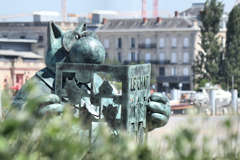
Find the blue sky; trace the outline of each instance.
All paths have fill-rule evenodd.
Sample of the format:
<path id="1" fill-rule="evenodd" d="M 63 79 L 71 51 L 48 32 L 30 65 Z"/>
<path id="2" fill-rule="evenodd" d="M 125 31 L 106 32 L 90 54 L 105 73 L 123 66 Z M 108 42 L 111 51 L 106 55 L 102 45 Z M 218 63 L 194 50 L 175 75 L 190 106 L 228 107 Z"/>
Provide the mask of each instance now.
<path id="1" fill-rule="evenodd" d="M 94 10 L 114 10 L 123 12 L 134 11 L 141 11 L 141 0 L 67 0 L 67 9 L 68 13 L 74 13 L 78 14 L 90 12 Z M 20 14 L 29 14 L 35 11 L 47 10 L 50 11 L 56 11 L 61 12 L 61 0 L 1 0 L 0 11 L 0 16 Z M 190 7 L 192 3 L 200 2 L 204 2 L 206 0 L 159 0 L 159 10 L 160 16 L 167 13 L 172 15 L 175 10 L 181 11 L 185 9 Z M 236 0 L 221 0 L 225 5 L 226 11 L 230 11 L 234 4 Z M 151 15 L 152 3 L 153 0 L 147 0 L 148 2 L 147 9 L 148 7 L 148 14 Z"/>

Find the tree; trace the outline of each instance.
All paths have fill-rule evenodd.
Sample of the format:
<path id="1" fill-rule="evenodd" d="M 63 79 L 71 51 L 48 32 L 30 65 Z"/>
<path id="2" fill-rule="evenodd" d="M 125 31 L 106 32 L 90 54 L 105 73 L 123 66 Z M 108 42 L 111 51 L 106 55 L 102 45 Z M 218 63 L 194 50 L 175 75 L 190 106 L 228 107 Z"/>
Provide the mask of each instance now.
<path id="1" fill-rule="evenodd" d="M 224 63 L 224 68 L 225 78 L 224 80 L 226 83 L 231 81 L 232 77 L 234 77 L 235 81 L 235 87 L 239 86 L 240 84 L 240 39 L 240 6 L 238 5 L 236 5 L 231 11 L 229 15 L 229 17 L 227 25 L 227 30 L 226 47 L 226 51 Z"/>
<path id="2" fill-rule="evenodd" d="M 218 2 L 217 0 L 207 0 L 205 3 L 203 11 L 200 14 L 199 18 L 201 22 L 201 45 L 202 51 L 197 55 L 193 68 L 194 73 L 195 77 L 195 82 L 198 84 L 203 84 L 208 81 L 213 83 L 214 84 L 219 82 L 220 80 L 220 72 L 221 74 L 220 66 L 222 59 L 223 48 L 221 46 L 219 39 L 218 34 L 220 30 L 220 24 L 221 18 L 223 14 L 224 6 L 222 2 Z"/>

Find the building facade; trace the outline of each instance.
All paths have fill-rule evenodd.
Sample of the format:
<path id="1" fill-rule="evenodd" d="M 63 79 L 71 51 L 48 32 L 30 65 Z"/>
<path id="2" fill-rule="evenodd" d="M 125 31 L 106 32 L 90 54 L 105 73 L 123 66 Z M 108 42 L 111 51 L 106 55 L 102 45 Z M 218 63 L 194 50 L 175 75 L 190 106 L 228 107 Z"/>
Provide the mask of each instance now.
<path id="1" fill-rule="evenodd" d="M 204 8 L 204 3 L 193 3 L 191 7 L 181 12 L 175 11 L 174 17 L 168 18 L 164 18 L 156 17 L 158 18 L 128 19 L 103 19 L 102 26 L 97 31 L 98 34 L 107 51 L 107 57 L 112 61 L 123 63 L 133 63 L 150 62 L 152 65 L 152 75 L 156 79 L 157 89 L 159 91 L 168 91 L 174 88 L 186 90 L 193 89 L 194 85 L 193 78 L 195 76 L 193 72 L 192 67 L 199 52 L 203 52 L 201 48 L 201 36 L 200 29 L 201 23 L 199 17 L 200 13 Z M 228 14 L 224 12 L 220 24 L 219 40 L 223 48 L 225 47 L 226 35 L 226 25 L 228 18 Z"/>
<path id="2" fill-rule="evenodd" d="M 88 29 L 91 30 L 96 31 L 99 38 L 104 45 L 107 53 L 107 59 L 115 62 L 124 64 L 135 63 L 142 63 L 144 62 L 152 64 L 153 77 L 155 88 L 159 91 L 168 91 L 174 88 L 180 88 L 184 90 L 193 89 L 193 73 L 192 68 L 195 58 L 201 50 L 200 41 L 201 43 L 199 15 L 205 4 L 201 3 L 193 3 L 191 8 L 179 13 L 175 11 L 175 17 L 167 18 L 152 18 L 114 19 L 107 19 L 98 17 L 97 21 L 88 24 Z M 48 27 L 48 22 L 34 21 L 36 22 L 14 22 L 0 23 L 0 50 L 7 46 L 5 44 L 1 46 L 1 43 L 6 39 L 19 39 L 27 42 L 28 40 L 36 42 L 32 43 L 29 51 L 36 53 L 44 57 L 48 47 L 48 37 L 47 33 Z M 226 25 L 227 17 L 226 14 L 221 23 L 220 40 L 224 47 L 226 36 Z M 73 22 L 58 22 L 57 24 L 64 30 L 71 30 L 76 27 L 77 23 Z M 25 47 L 27 47 L 27 43 L 25 43 Z"/>
<path id="3" fill-rule="evenodd" d="M 97 30 L 97 34 L 104 45 L 109 59 L 122 63 L 137 62 L 135 63 L 148 62 L 152 64 L 152 70 L 156 80 L 157 86 L 157 90 L 162 91 L 166 91 L 167 89 L 180 88 L 188 90 L 193 88 L 192 71 L 192 65 L 194 61 L 194 57 L 198 52 L 198 42 L 199 26 L 193 21 L 183 18 L 173 17 L 175 18 L 137 19 L 118 19 L 106 20 L 102 27 Z"/>
<path id="4" fill-rule="evenodd" d="M 23 84 L 34 75 L 36 72 L 45 67 L 44 58 L 46 52 L 48 47 L 48 22 L 1 22 L 0 25 L 0 90 L 7 86 L 17 91 L 21 86 Z M 62 23 L 56 23 L 60 25 L 63 30 L 71 29 L 76 27 L 77 23 L 68 22 Z"/>
<path id="5" fill-rule="evenodd" d="M 44 55 L 46 46 L 47 46 L 47 23 L 42 23 L 24 22 L 5 22 L 7 23 L 2 22 L 1 24 L 0 22 L 0 38 L 3 39 L 26 39 L 35 40 L 38 42 L 34 44 L 36 45 L 31 46 L 33 47 L 32 50 L 36 53 L 40 55 Z"/>
<path id="6" fill-rule="evenodd" d="M 15 58 L 4 59 L 0 58 L 0 70 L 1 74 L 0 79 L 0 90 L 1 90 L 7 87 L 8 88 L 15 90 L 19 90 L 22 85 L 23 84 L 33 76 L 36 72 L 45 67 L 44 63 L 43 62 L 39 57 L 31 58 L 24 58 L 20 56 L 14 56 Z"/>
<path id="7" fill-rule="evenodd" d="M 32 51 L 37 54 L 42 56 L 46 53 L 48 46 L 48 34 L 47 36 L 48 24 L 50 22 L 1 22 L 0 25 L 0 39 L 20 39 L 24 40 L 25 39 L 30 40 L 34 40 L 37 42 L 33 45 L 32 46 Z M 59 24 L 63 30 L 68 30 L 72 29 L 76 27 L 77 23 L 72 22 L 68 22 L 60 23 L 62 22 L 57 22 L 58 26 Z"/>
<path id="8" fill-rule="evenodd" d="M 0 91 L 4 88 L 10 88 L 14 90 L 19 90 L 22 85 L 23 84 L 34 75 L 37 71 L 41 69 L 45 66 L 43 56 L 37 55 L 37 54 L 33 52 L 35 46 L 37 42 L 36 40 L 22 39 L 16 39 L 0 38 Z"/>

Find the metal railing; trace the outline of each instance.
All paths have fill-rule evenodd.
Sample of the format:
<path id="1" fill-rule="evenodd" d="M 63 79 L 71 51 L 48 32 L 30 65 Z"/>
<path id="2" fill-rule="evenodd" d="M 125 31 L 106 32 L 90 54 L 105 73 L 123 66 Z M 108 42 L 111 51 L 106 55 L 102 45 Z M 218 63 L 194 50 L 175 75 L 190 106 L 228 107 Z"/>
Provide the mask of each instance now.
<path id="1" fill-rule="evenodd" d="M 158 82 L 171 82 L 175 83 L 186 82 L 190 82 L 190 76 L 160 76 L 157 78 Z"/>
<path id="2" fill-rule="evenodd" d="M 143 49 L 153 49 L 157 48 L 157 47 L 156 43 L 147 44 L 143 43 L 141 44 L 140 45 L 139 43 L 138 48 Z"/>

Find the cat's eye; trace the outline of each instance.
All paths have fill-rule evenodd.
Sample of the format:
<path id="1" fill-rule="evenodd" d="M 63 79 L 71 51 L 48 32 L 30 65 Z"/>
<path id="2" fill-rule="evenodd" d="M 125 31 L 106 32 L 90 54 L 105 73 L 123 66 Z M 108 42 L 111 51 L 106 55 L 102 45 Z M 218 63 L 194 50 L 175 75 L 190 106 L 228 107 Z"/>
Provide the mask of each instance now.
<path id="1" fill-rule="evenodd" d="M 76 40 L 79 40 L 80 39 L 80 35 L 76 34 L 75 37 Z"/>

